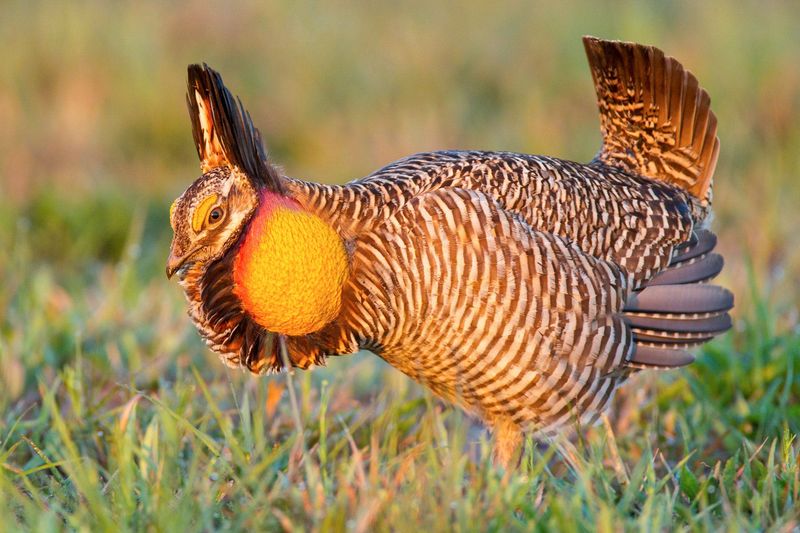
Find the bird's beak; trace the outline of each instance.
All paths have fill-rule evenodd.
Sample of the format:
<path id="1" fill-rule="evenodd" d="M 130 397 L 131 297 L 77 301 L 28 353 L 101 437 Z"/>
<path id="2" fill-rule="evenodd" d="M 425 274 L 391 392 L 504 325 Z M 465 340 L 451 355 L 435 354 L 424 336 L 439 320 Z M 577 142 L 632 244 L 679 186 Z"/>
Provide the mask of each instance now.
<path id="1" fill-rule="evenodd" d="M 166 269 L 166 275 L 169 280 L 174 275 L 176 271 L 180 269 L 190 256 L 192 255 L 193 251 L 187 253 L 177 247 L 174 239 L 170 248 L 170 252 L 167 260 Z"/>

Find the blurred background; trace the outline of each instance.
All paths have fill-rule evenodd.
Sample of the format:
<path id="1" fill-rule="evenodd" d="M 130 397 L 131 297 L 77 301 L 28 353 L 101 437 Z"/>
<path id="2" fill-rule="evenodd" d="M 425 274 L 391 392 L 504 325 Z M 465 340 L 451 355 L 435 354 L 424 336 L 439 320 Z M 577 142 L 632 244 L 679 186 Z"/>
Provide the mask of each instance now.
<path id="1" fill-rule="evenodd" d="M 327 2 L 303 0 L 214 2 L 141 0 L 137 2 L 0 0 L 0 385 L 0 522 L 37 529 L 120 530 L 303 529 L 328 524 L 332 530 L 367 530 L 381 507 L 386 530 L 448 530 L 455 515 L 465 530 L 515 517 L 554 518 L 549 529 L 573 529 L 575 518 L 589 530 L 606 521 L 607 530 L 655 528 L 681 517 L 686 525 L 729 523 L 746 530 L 797 527 L 800 406 L 798 301 L 800 286 L 800 1 L 465 2 Z M 735 330 L 701 349 L 697 362 L 677 372 L 640 374 L 619 396 L 609 424 L 584 431 L 591 461 L 566 468 L 560 458 L 532 444 L 523 473 L 507 490 L 490 466 L 484 432 L 370 354 L 339 358 L 312 373 L 256 378 L 223 367 L 201 341 L 188 318 L 182 291 L 164 277 L 170 202 L 200 174 L 184 98 L 187 63 L 208 62 L 250 111 L 274 159 L 291 176 L 341 184 L 414 152 L 441 149 L 510 150 L 589 161 L 600 144 L 595 98 L 580 38 L 584 34 L 656 45 L 691 69 L 711 96 L 722 146 L 714 190 L 716 230 L 727 265 L 718 282 L 736 292 Z M 298 387 L 299 409 L 290 409 L 284 385 L 291 378 Z M 648 479 L 616 487 L 626 467 Z"/>
<path id="2" fill-rule="evenodd" d="M 727 265 L 720 282 L 736 291 L 738 316 L 768 308 L 770 324 L 779 332 L 796 328 L 800 273 L 800 60 L 797 29 L 800 22 L 800 2 L 507 2 L 376 2 L 362 3 L 301 1 L 175 2 L 38 2 L 4 0 L 0 25 L 4 54 L 0 67 L 0 279 L 2 405 L 9 406 L 39 379 L 82 353 L 100 370 L 144 384 L 188 360 L 217 362 L 202 346 L 185 316 L 181 290 L 162 275 L 169 240 L 168 205 L 200 173 L 184 99 L 186 65 L 204 61 L 218 70 L 251 113 L 273 157 L 292 176 L 340 184 L 413 152 L 452 148 L 512 150 L 589 161 L 600 144 L 593 90 L 580 38 L 583 34 L 653 44 L 681 60 L 709 91 L 718 120 L 722 148 L 714 190 L 717 232 Z M 209 363 L 210 375 L 225 372 Z"/>

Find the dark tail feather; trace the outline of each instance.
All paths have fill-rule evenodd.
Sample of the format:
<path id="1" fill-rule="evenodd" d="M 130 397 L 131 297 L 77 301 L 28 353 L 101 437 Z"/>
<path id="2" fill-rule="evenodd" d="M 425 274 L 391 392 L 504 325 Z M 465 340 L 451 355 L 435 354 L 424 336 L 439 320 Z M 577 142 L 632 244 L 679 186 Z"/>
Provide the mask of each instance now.
<path id="1" fill-rule="evenodd" d="M 727 312 L 722 312 L 715 314 L 710 314 L 704 318 L 697 315 L 688 315 L 690 318 L 668 318 L 663 315 L 655 314 L 625 314 L 627 323 L 633 327 L 645 331 L 655 331 L 672 332 L 677 334 L 686 333 L 721 332 L 725 331 L 731 327 L 731 319 Z"/>
<path id="2" fill-rule="evenodd" d="M 635 342 L 635 349 L 628 363 L 633 368 L 671 368 L 691 363 L 695 359 L 686 349 L 702 344 L 727 331 L 733 325 L 728 311 L 733 307 L 734 301 L 732 293 L 722 287 L 700 283 L 712 279 L 721 271 L 723 263 L 721 256 L 712 252 L 717 239 L 712 232 L 702 231 L 695 234 L 690 242 L 676 249 L 670 267 L 653 278 L 645 286 L 628 297 L 622 315 L 631 328 Z"/>

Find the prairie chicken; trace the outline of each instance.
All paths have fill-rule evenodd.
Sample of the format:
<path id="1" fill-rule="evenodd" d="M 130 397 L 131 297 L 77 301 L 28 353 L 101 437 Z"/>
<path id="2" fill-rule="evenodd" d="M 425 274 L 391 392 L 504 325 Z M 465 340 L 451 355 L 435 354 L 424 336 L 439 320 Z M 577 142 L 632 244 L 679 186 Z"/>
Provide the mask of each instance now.
<path id="1" fill-rule="evenodd" d="M 588 165 L 547 157 L 504 152 L 446 151 L 413 155 L 340 187 L 288 178 L 272 165 L 248 113 L 223 85 L 220 75 L 206 66 L 189 66 L 187 100 L 203 174 L 173 204 L 169 215 L 174 233 L 166 275 L 177 275 L 189 301 L 189 314 L 204 339 L 226 364 L 260 374 L 281 369 L 286 362 L 303 369 L 324 363 L 326 356 L 369 350 L 436 393 L 483 420 L 496 431 L 495 459 L 507 464 L 525 431 L 550 432 L 569 421 L 591 423 L 607 406 L 616 388 L 637 370 L 680 367 L 694 360 L 687 350 L 729 329 L 733 297 L 726 289 L 705 283 L 720 273 L 723 259 L 712 251 L 717 239 L 709 230 L 712 180 L 718 154 L 717 123 L 707 94 L 680 64 L 654 47 L 588 38 L 583 38 L 597 94 L 603 139 L 599 153 Z"/>

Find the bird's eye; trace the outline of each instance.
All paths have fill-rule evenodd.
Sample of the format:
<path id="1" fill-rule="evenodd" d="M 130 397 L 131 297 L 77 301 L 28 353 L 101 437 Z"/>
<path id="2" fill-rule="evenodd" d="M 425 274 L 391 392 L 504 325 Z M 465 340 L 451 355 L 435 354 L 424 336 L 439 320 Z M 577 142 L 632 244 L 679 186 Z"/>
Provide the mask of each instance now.
<path id="1" fill-rule="evenodd" d="M 208 216 L 208 220 L 209 224 L 213 224 L 218 222 L 223 218 L 224 213 L 221 207 L 215 207 L 209 212 Z"/>

